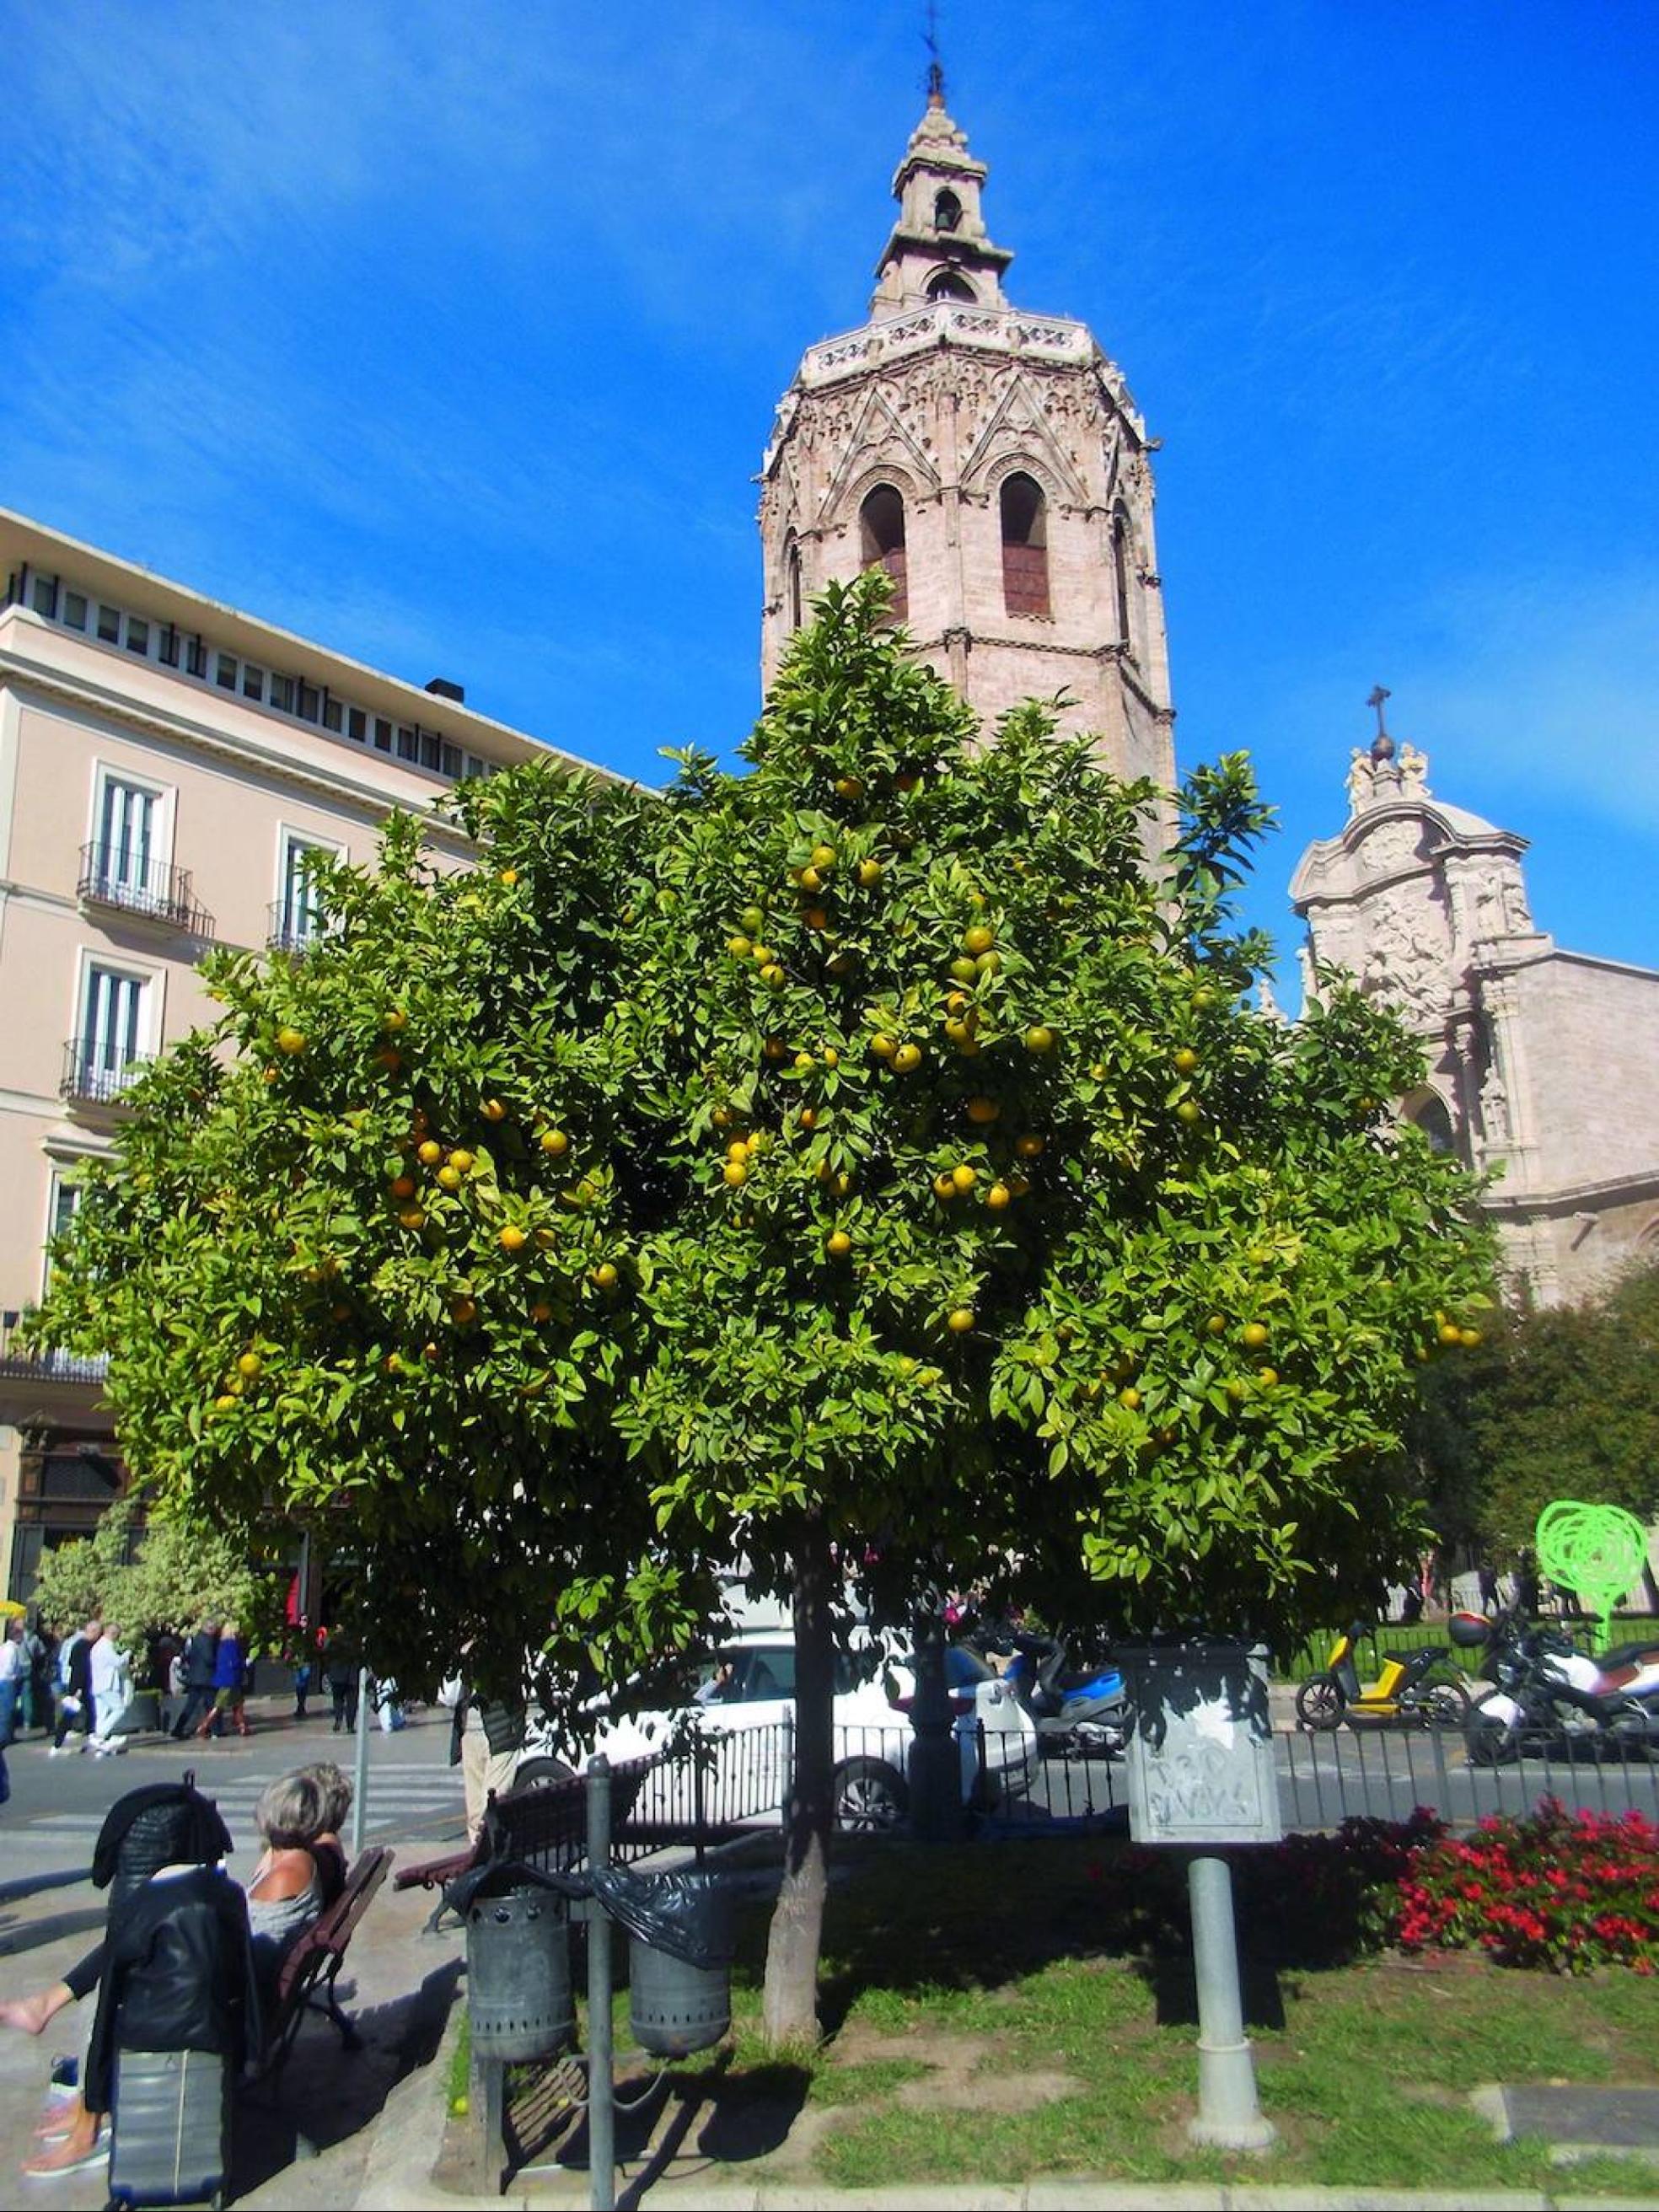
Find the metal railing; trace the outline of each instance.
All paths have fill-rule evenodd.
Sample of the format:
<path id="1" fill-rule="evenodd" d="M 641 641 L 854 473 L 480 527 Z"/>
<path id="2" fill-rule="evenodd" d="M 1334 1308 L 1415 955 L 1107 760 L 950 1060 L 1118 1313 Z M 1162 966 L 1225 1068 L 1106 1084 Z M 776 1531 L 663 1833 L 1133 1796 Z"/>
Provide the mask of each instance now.
<path id="1" fill-rule="evenodd" d="M 319 918 L 295 911 L 289 901 L 270 902 L 267 909 L 266 950 L 292 955 L 301 954 L 316 943 L 325 932 L 325 924 Z"/>
<path id="2" fill-rule="evenodd" d="M 106 1355 L 80 1357 L 53 1349 L 34 1350 L 18 1342 L 21 1314 L 16 1310 L 0 1312 L 0 1377 L 43 1382 L 100 1382 L 107 1374 L 108 1362 Z"/>
<path id="3" fill-rule="evenodd" d="M 105 1104 L 118 1103 L 125 1092 L 150 1063 L 151 1054 L 137 1054 L 119 1066 L 108 1066 L 100 1048 L 80 1038 L 66 1042 L 59 1092 L 64 1099 Z"/>
<path id="4" fill-rule="evenodd" d="M 82 901 L 199 934 L 210 924 L 193 898 L 191 872 L 157 861 L 139 860 L 131 848 L 95 842 L 82 846 L 76 896 Z"/>

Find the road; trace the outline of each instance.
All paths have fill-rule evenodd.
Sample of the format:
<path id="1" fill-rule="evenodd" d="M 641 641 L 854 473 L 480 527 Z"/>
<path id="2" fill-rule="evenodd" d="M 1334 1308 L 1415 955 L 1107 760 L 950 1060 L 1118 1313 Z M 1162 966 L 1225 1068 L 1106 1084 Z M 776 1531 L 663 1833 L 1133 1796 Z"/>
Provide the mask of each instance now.
<path id="1" fill-rule="evenodd" d="M 207 1743 L 141 1737 L 120 1757 L 48 1756 L 45 1739 L 32 1735 L 6 1753 L 13 1795 L 0 1814 L 0 1894 L 84 1878 L 105 1813 L 124 1792 L 143 1784 L 175 1779 L 193 1768 L 198 1785 L 219 1807 L 235 1844 L 230 1869 L 240 1879 L 248 1879 L 259 1850 L 252 1819 L 253 1807 L 265 1784 L 300 1765 L 331 1758 L 350 1775 L 357 1744 L 349 1735 L 332 1734 L 327 1714 L 299 1723 L 288 1716 L 285 1699 L 251 1705 L 253 1734 Z M 435 1847 L 463 1832 L 463 1796 L 459 1769 L 448 1766 L 449 1715 L 436 1708 L 413 1713 L 407 1729 L 392 1735 L 369 1728 L 366 1834 L 370 1840 L 393 1832 L 428 1838 Z"/>

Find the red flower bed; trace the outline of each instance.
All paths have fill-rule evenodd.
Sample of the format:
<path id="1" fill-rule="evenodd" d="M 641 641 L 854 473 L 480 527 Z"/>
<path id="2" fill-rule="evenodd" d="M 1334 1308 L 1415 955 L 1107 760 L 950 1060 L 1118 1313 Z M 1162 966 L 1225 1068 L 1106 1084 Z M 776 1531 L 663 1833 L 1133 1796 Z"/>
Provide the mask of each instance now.
<path id="1" fill-rule="evenodd" d="M 1413 1850 L 1397 1880 L 1389 1933 L 1405 1949 L 1477 1948 L 1501 1963 L 1577 1972 L 1613 1963 L 1647 1975 L 1659 1968 L 1659 1827 L 1633 1811 L 1614 1820 L 1587 1812 L 1570 1814 L 1554 1799 L 1546 1799 L 1526 1818 L 1488 1817 L 1468 1837 L 1443 1835 Z"/>

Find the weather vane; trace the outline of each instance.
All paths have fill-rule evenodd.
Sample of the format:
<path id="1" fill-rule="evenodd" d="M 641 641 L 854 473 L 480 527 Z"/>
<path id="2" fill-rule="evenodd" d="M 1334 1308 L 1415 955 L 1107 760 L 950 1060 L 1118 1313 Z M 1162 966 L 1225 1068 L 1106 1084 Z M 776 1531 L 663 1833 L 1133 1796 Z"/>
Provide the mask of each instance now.
<path id="1" fill-rule="evenodd" d="M 944 103 L 944 72 L 939 48 L 937 0 L 928 0 L 924 41 L 930 56 L 927 85 L 929 103 L 942 106 Z"/>

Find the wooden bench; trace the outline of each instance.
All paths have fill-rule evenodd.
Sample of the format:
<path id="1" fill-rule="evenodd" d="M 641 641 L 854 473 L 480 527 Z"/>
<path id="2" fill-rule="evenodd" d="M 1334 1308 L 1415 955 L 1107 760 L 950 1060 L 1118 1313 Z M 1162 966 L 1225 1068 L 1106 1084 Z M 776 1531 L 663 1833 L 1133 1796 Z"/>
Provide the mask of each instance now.
<path id="1" fill-rule="evenodd" d="M 443 1891 L 463 1874 L 488 1863 L 516 1862 L 556 1872 L 569 1871 L 586 1857 L 587 1784 L 584 1776 L 568 1779 L 532 1784 L 498 1796 L 491 1793 L 477 1838 L 466 1850 L 403 1869 L 395 1877 L 394 1887 L 399 1890 L 416 1887 Z M 612 1771 L 611 1820 L 613 1832 L 626 1821 L 646 1776 L 656 1761 L 649 1758 L 620 1763 Z M 441 1899 L 427 1925 L 434 1929 L 445 1908 Z"/>
<path id="2" fill-rule="evenodd" d="M 353 1934 L 391 1868 L 394 1854 L 389 1848 L 377 1847 L 362 1852 L 351 1866 L 343 1888 L 332 1905 L 295 1940 L 283 1958 L 270 2019 L 266 2023 L 261 2073 L 270 2077 L 279 2076 L 307 2010 L 324 2011 L 341 2033 L 344 2048 L 356 2048 L 358 2039 L 355 2027 L 339 2007 L 335 1984 Z"/>

